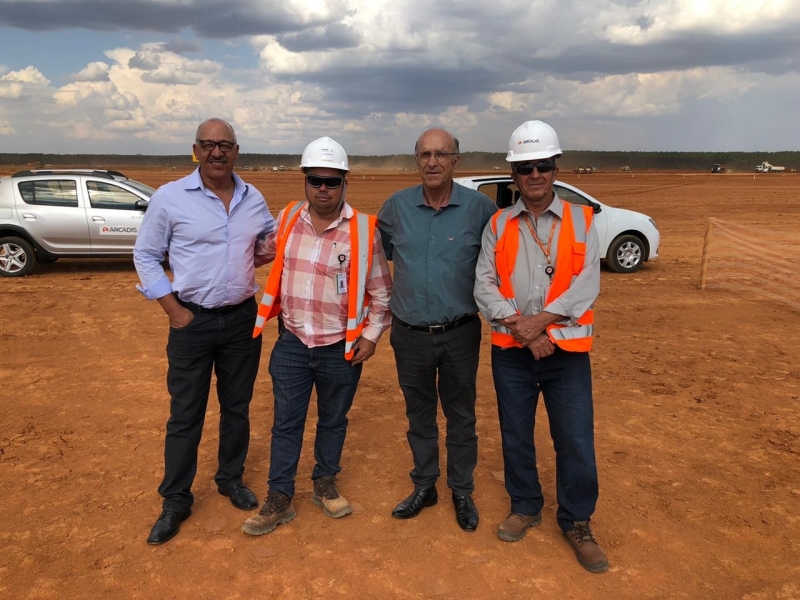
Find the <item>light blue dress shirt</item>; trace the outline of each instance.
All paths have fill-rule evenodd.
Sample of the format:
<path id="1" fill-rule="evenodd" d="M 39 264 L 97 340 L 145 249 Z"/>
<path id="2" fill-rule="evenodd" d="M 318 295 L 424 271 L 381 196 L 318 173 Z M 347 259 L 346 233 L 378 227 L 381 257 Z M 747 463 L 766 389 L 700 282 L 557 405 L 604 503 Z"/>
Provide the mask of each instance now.
<path id="1" fill-rule="evenodd" d="M 237 304 L 254 295 L 258 288 L 255 281 L 254 255 L 258 242 L 276 229 L 276 224 L 261 193 L 234 174 L 235 189 L 228 213 L 219 197 L 205 188 L 198 169 L 188 176 L 160 187 L 152 196 L 140 228 L 134 250 L 134 262 L 141 284 L 136 287 L 147 299 L 157 299 L 174 292 L 183 300 L 208 308 Z M 167 252 L 173 276 L 171 283 L 162 264 Z"/>

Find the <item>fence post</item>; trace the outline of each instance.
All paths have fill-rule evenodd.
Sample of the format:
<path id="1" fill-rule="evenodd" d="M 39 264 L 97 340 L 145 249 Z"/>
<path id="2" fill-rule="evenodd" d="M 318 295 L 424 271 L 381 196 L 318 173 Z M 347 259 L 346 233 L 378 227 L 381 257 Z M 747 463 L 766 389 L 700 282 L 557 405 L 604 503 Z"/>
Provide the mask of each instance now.
<path id="1" fill-rule="evenodd" d="M 707 225 L 705 230 L 703 246 L 701 262 L 701 267 L 700 282 L 698 287 L 700 290 L 704 290 L 706 286 L 707 273 L 709 260 L 708 255 L 708 248 L 711 236 L 712 218 L 708 218 Z"/>

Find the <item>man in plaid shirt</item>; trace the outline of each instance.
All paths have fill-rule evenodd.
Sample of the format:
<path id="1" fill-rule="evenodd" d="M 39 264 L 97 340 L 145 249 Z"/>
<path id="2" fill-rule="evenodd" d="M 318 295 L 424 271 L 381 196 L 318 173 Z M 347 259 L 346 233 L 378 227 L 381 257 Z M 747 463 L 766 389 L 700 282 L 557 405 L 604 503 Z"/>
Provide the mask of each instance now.
<path id="1" fill-rule="evenodd" d="M 267 256 L 275 260 L 262 300 L 253 336 L 259 336 L 266 320 L 279 315 L 279 337 L 270 356 L 269 371 L 273 382 L 274 410 L 267 499 L 259 512 L 246 520 L 242 529 L 250 535 L 263 535 L 296 517 L 292 501 L 306 418 L 313 386 L 317 391 L 318 419 L 314 451 L 316 463 L 312 472 L 313 488 L 312 500 L 331 518 L 340 518 L 352 512 L 349 502 L 339 493 L 336 481 L 348 423 L 347 418 L 365 362 L 374 354 L 378 339 L 391 322 L 389 304 L 392 283 L 375 218 L 353 210 L 345 200 L 349 166 L 345 150 L 331 138 L 323 137 L 309 144 L 302 155 L 301 167 L 305 174 L 305 203 L 291 203 L 280 212 L 278 230 L 263 242 L 267 247 Z"/>

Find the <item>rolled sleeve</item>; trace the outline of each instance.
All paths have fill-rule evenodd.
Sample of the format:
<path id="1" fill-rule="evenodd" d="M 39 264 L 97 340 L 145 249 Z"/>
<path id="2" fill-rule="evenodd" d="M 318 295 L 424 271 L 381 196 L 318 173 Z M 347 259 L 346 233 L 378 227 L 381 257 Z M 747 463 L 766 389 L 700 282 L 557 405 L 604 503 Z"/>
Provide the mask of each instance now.
<path id="1" fill-rule="evenodd" d="M 169 244 L 171 229 L 167 208 L 167 198 L 157 191 L 152 197 L 144 216 L 140 230 L 137 236 L 133 254 L 134 264 L 141 283 L 135 287 L 149 300 L 157 299 L 172 293 L 172 285 L 163 267 L 163 263 Z"/>
<path id="2" fill-rule="evenodd" d="M 392 281 L 386 257 L 383 248 L 380 231 L 376 230 L 373 244 L 372 263 L 370 273 L 365 285 L 366 292 L 369 296 L 369 310 L 362 336 L 367 340 L 377 343 L 383 332 L 390 326 L 392 317 L 389 307 L 391 297 Z"/>

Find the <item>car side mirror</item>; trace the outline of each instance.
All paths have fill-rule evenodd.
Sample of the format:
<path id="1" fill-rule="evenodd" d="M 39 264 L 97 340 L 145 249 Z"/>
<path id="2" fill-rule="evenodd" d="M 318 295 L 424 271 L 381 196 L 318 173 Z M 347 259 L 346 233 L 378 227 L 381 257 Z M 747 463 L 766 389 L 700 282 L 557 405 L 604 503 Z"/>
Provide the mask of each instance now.
<path id="1" fill-rule="evenodd" d="M 141 210 L 143 211 L 147 209 L 149 205 L 149 201 L 140 199 L 136 201 L 134 206 L 136 210 Z"/>
<path id="2" fill-rule="evenodd" d="M 593 213 L 596 214 L 602 212 L 602 207 L 600 204 L 594 203 L 592 201 L 591 205 L 593 209 Z"/>

